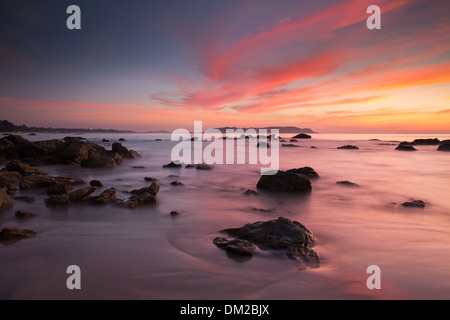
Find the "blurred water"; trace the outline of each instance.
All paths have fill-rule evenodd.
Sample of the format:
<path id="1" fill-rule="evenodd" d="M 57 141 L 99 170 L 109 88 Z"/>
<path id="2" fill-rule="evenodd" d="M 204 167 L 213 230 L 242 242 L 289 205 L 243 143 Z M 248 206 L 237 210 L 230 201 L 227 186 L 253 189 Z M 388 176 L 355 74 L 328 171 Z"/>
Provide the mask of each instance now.
<path id="1" fill-rule="evenodd" d="M 113 142 L 124 136 L 123 145 L 138 152 L 143 156 L 114 169 L 92 169 L 61 165 L 41 168 L 51 174 L 81 178 L 88 182 L 92 179 L 102 180 L 106 188 L 114 187 L 120 190 L 117 196 L 124 199 L 128 197 L 127 191 L 148 185 L 144 177 L 158 178 L 161 186 L 157 204 L 130 210 L 111 206 L 74 205 L 65 210 L 45 207 L 45 190 L 18 191 L 16 195 L 35 195 L 36 201 L 32 204 L 16 201 L 13 208 L 0 212 L 0 227 L 16 226 L 35 230 L 39 236 L 8 246 L 0 246 L 0 299 L 80 298 L 85 299 L 308 299 L 398 298 L 450 299 L 450 205 L 447 198 L 450 193 L 449 153 L 436 151 L 437 146 L 418 146 L 414 153 L 395 151 L 395 142 L 429 137 L 421 135 L 314 135 L 312 140 L 298 140 L 299 148 L 280 148 L 280 170 L 312 166 L 322 178 L 313 181 L 313 193 L 303 196 L 261 192 L 259 196 L 247 196 L 242 193 L 248 189 L 256 189 L 260 165 L 216 165 L 213 171 L 189 169 L 162 169 L 170 160 L 170 152 L 175 144 L 168 134 L 81 134 L 92 141 L 110 148 L 110 143 L 102 143 L 103 137 Z M 276 253 L 259 250 L 251 260 L 239 261 L 231 259 L 211 242 L 222 229 L 280 217 L 301 221 L 319 238 L 316 248 L 322 259 L 321 268 L 300 270 L 298 264 Z M 66 267 L 73 264 L 80 266 L 82 274 L 82 291 L 74 292 L 66 288 Z M 382 290 L 368 290 L 366 268 L 374 263 L 382 269 Z M 15 221 L 14 212 L 20 209 L 36 212 L 39 216 L 25 222 Z M 430 204 L 424 209 L 405 209 L 399 204 L 413 199 L 420 199 Z M 66 135 L 40 134 L 24 137 L 31 140 L 62 138 Z M 340 180 L 348 180 L 358 184 L 358 188 L 336 185 Z M 337 147 L 349 144 L 358 146 L 360 150 L 338 150 Z M 181 181 L 185 186 L 170 186 L 173 180 Z M 182 214 L 173 218 L 169 213 L 174 209 Z M 450 138 L 443 135 L 433 135 L 441 139 Z M 274 209 L 266 213 L 256 209 Z"/>

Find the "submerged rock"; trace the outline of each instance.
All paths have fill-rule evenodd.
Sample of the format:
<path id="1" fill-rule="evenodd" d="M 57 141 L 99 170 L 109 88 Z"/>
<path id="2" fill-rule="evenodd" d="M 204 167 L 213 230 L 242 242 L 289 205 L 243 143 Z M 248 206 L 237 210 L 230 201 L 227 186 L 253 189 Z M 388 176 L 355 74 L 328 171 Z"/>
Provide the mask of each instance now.
<path id="1" fill-rule="evenodd" d="M 54 177 L 51 176 L 47 174 L 34 173 L 23 176 L 19 183 L 19 186 L 21 190 L 26 190 L 40 188 L 46 188 L 57 183 L 57 182 Z"/>
<path id="2" fill-rule="evenodd" d="M 339 181 L 335 183 L 338 184 L 343 185 L 345 186 L 356 187 L 360 186 L 358 184 L 348 181 Z"/>
<path id="3" fill-rule="evenodd" d="M 292 139 L 311 139 L 311 136 L 307 134 L 302 133 L 300 134 L 299 134 L 293 137 Z"/>
<path id="4" fill-rule="evenodd" d="M 292 144 L 282 144 L 282 147 L 293 148 L 299 148 L 300 146 Z"/>
<path id="5" fill-rule="evenodd" d="M 198 164 L 196 167 L 197 170 L 210 170 L 214 169 L 214 166 L 204 163 L 200 163 L 202 164 Z"/>
<path id="6" fill-rule="evenodd" d="M 358 150 L 359 148 L 359 147 L 351 145 L 346 145 L 344 146 L 339 147 L 336 149 L 343 149 L 354 150 Z"/>
<path id="7" fill-rule="evenodd" d="M 296 221 L 280 217 L 276 220 L 272 220 L 264 222 L 260 221 L 252 224 L 248 224 L 240 228 L 229 228 L 222 231 L 241 240 L 245 240 L 256 245 L 263 250 L 283 250 L 290 259 L 302 261 L 312 266 L 317 266 L 320 261 L 319 256 L 312 248 L 316 240 L 314 234 L 302 224 Z M 226 244 L 227 239 L 219 238 L 216 242 L 222 243 Z"/>
<path id="8" fill-rule="evenodd" d="M 49 206 L 65 206 L 69 205 L 70 201 L 69 195 L 67 194 L 63 194 L 59 195 L 52 195 L 46 200 L 46 204 Z"/>
<path id="9" fill-rule="evenodd" d="M 242 194 L 247 195 L 259 195 L 259 193 L 257 191 L 249 189 L 248 189 Z"/>
<path id="10" fill-rule="evenodd" d="M 80 164 L 81 164 L 82 167 L 95 168 L 112 168 L 116 167 L 116 159 L 108 156 L 96 156 L 98 157 L 93 157 L 86 159 L 82 160 Z"/>
<path id="11" fill-rule="evenodd" d="M 18 220 L 22 220 L 29 219 L 33 217 L 37 216 L 37 214 L 27 211 L 23 210 L 19 210 L 15 212 L 15 216 Z"/>
<path id="12" fill-rule="evenodd" d="M 311 192 L 312 188 L 310 179 L 308 176 L 291 172 L 278 171 L 275 175 L 262 175 L 259 180 L 257 184 L 257 188 L 272 191 L 291 192 L 295 192 L 306 193 Z"/>
<path id="13" fill-rule="evenodd" d="M 256 251 L 256 247 L 250 242 L 246 240 L 237 239 L 231 240 L 222 237 L 218 237 L 213 240 L 214 244 L 218 247 L 225 250 L 226 252 L 234 255 L 252 257 L 255 251 Z"/>
<path id="14" fill-rule="evenodd" d="M 13 200 L 10 195 L 6 192 L 4 188 L 1 188 L 0 191 L 0 209 L 8 208 L 13 206 Z"/>
<path id="15" fill-rule="evenodd" d="M 172 161 L 173 162 L 168 163 L 170 164 L 163 165 L 163 168 L 181 168 L 182 166 L 183 165 L 179 162 L 176 163 Z"/>
<path id="16" fill-rule="evenodd" d="M 415 201 L 408 202 L 404 202 L 402 205 L 403 207 L 412 208 L 424 208 L 426 207 L 426 203 L 424 201 L 420 200 L 413 200 Z"/>
<path id="17" fill-rule="evenodd" d="M 185 185 L 181 182 L 177 181 L 173 181 L 172 183 L 171 181 L 171 185 L 176 186 L 183 186 Z"/>
<path id="18" fill-rule="evenodd" d="M 7 227 L 9 228 L 4 228 L 0 233 L 0 242 L 4 243 L 5 244 L 12 244 L 22 239 L 24 239 L 31 238 L 36 236 L 36 232 L 32 230 L 15 228 L 13 227 Z"/>
<path id="19" fill-rule="evenodd" d="M 15 198 L 14 196 L 14 200 L 20 201 L 28 203 L 32 203 L 36 200 L 35 199 L 33 196 L 16 196 Z"/>

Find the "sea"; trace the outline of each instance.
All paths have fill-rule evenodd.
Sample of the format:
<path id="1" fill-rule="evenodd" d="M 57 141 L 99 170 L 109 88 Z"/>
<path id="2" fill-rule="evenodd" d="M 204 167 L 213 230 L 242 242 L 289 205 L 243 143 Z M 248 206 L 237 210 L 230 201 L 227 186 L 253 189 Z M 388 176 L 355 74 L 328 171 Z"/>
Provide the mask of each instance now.
<path id="1" fill-rule="evenodd" d="M 279 170 L 310 166 L 321 176 L 312 181 L 312 192 L 307 194 L 289 194 L 257 190 L 261 166 L 246 164 L 216 164 L 213 170 L 161 168 L 171 161 L 171 152 L 178 142 L 171 141 L 170 134 L 134 134 L 78 133 L 83 137 L 108 149 L 114 141 L 124 138 L 123 145 L 138 152 L 141 156 L 135 159 L 126 159 L 123 165 L 110 169 L 96 169 L 70 165 L 43 166 L 39 168 L 53 175 L 102 181 L 105 187 L 97 190 L 95 195 L 108 188 L 117 188 L 117 198 L 126 199 L 129 191 L 149 185 L 145 177 L 158 178 L 160 187 L 156 203 L 132 209 L 108 205 L 99 207 L 86 204 L 73 204 L 66 208 L 47 207 L 45 189 L 18 191 L 14 196 L 33 195 L 36 200 L 31 204 L 15 200 L 14 207 L 0 212 L 0 228 L 15 227 L 34 230 L 38 236 L 9 245 L 0 245 L 0 299 L 66 299 L 215 300 L 404 299 L 450 299 L 450 152 L 437 152 L 437 146 L 416 146 L 416 152 L 395 151 L 398 142 L 424 138 L 450 139 L 449 134 L 312 134 L 312 139 L 295 141 L 296 148 L 279 147 Z M 256 222 L 272 220 L 283 217 L 300 222 L 309 228 L 318 239 L 314 249 L 321 257 L 319 268 L 310 268 L 288 258 L 281 252 L 258 249 L 252 258 L 241 259 L 231 256 L 213 244 L 214 237 L 224 236 L 221 230 Z M 67 286 L 67 268 L 74 265 L 80 268 L 81 290 L 69 290 Z M 379 266 L 380 289 L 370 289 L 367 284 L 370 275 L 369 266 Z M 34 136 L 21 134 L 30 141 L 61 139 L 69 134 L 38 134 Z M 30 220 L 17 221 L 14 214 L 16 210 L 28 210 L 38 215 Z M 419 199 L 426 203 L 426 208 L 404 208 L 401 203 Z M 341 150 L 336 147 L 353 144 L 359 150 Z M 337 184 L 338 181 L 351 181 L 359 186 L 353 187 Z M 258 195 L 243 194 L 248 189 L 259 191 Z M 295 134 L 280 134 L 288 141 Z M 170 185 L 174 181 L 183 182 L 182 186 Z M 175 210 L 179 215 L 170 215 Z"/>

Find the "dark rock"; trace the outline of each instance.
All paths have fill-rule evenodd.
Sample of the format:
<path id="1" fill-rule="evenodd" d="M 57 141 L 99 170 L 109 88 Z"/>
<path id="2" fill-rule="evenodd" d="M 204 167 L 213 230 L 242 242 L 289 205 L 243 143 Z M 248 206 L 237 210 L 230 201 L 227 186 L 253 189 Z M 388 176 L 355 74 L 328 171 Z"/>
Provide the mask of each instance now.
<path id="1" fill-rule="evenodd" d="M 346 149 L 353 150 L 351 149 L 355 150 L 359 149 L 359 147 L 351 145 L 347 145 L 339 147 L 336 149 Z"/>
<path id="2" fill-rule="evenodd" d="M 15 198 L 14 196 L 14 200 L 20 201 L 28 203 L 32 203 L 36 200 L 35 199 L 33 196 L 16 196 Z"/>
<path id="3" fill-rule="evenodd" d="M 57 183 L 48 187 L 46 192 L 47 192 L 48 195 L 57 195 L 64 194 L 70 191 L 73 188 L 70 185 L 61 183 Z"/>
<path id="4" fill-rule="evenodd" d="M 282 147 L 295 148 L 299 148 L 300 146 L 292 144 L 282 144 Z"/>
<path id="5" fill-rule="evenodd" d="M 108 139 L 102 139 L 102 142 L 105 143 L 110 142 Z"/>
<path id="6" fill-rule="evenodd" d="M 275 175 L 263 175 L 257 184 L 257 188 L 262 189 L 273 191 L 294 192 L 299 192 L 304 193 L 311 192 L 312 188 L 310 178 L 304 175 L 291 172 L 278 171 Z"/>
<path id="7" fill-rule="evenodd" d="M 311 136 L 303 133 L 302 133 L 300 134 L 299 134 L 293 137 L 292 139 L 311 139 Z"/>
<path id="8" fill-rule="evenodd" d="M 185 168 L 187 169 L 191 169 L 196 168 L 196 165 L 190 164 L 188 164 L 188 166 L 187 164 Z"/>
<path id="9" fill-rule="evenodd" d="M 411 145 L 400 145 L 394 150 L 403 151 L 416 151 L 418 150 Z"/>
<path id="10" fill-rule="evenodd" d="M 253 211 L 257 211 L 267 213 L 275 212 L 277 210 L 275 209 L 266 209 L 256 208 L 252 208 Z"/>
<path id="11" fill-rule="evenodd" d="M 450 140 L 445 140 L 441 142 L 437 150 L 440 151 L 450 151 Z"/>
<path id="12" fill-rule="evenodd" d="M 114 159 L 108 156 L 100 156 L 98 157 L 94 157 L 87 159 L 85 159 L 81 161 L 81 165 L 82 167 L 95 168 L 112 168 L 116 167 L 116 163 Z"/>
<path id="13" fill-rule="evenodd" d="M 90 183 L 91 186 L 98 187 L 104 187 L 103 183 L 101 181 L 97 180 L 91 180 Z"/>
<path id="14" fill-rule="evenodd" d="M 80 164 L 84 160 L 89 159 L 90 155 L 90 147 L 87 143 L 82 141 L 78 139 L 71 139 L 66 141 L 59 150 L 59 155 L 65 163 L 71 163 Z"/>
<path id="15" fill-rule="evenodd" d="M 91 194 L 96 191 L 97 188 L 92 186 L 89 187 L 81 188 L 71 192 L 71 193 L 68 194 L 70 202 L 77 202 L 81 200 L 85 197 Z"/>
<path id="16" fill-rule="evenodd" d="M 248 189 L 242 194 L 247 195 L 258 195 L 260 194 L 256 191 L 249 189 Z"/>
<path id="17" fill-rule="evenodd" d="M 19 172 L 9 171 L 0 171 L 0 189 L 4 188 L 6 192 L 10 195 L 14 194 L 16 190 L 15 183 L 17 183 L 22 177 L 22 176 Z"/>
<path id="18" fill-rule="evenodd" d="M 142 195 L 146 193 L 156 196 L 159 191 L 160 186 L 159 185 L 158 183 L 154 182 L 152 182 L 151 186 L 142 188 L 135 190 L 131 191 L 130 193 L 137 196 Z"/>
<path id="19" fill-rule="evenodd" d="M 168 163 L 170 164 L 164 165 L 163 164 L 163 168 L 181 168 L 182 166 L 182 164 L 178 162 L 176 163 L 172 161 L 173 162 Z"/>
<path id="20" fill-rule="evenodd" d="M 298 140 L 293 138 L 289 140 L 291 141 L 289 142 L 298 142 Z"/>
<path id="21" fill-rule="evenodd" d="M 47 174 L 28 174 L 21 179 L 19 183 L 19 186 L 21 190 L 26 190 L 40 188 L 46 188 L 57 183 L 57 181 L 51 176 Z"/>
<path id="22" fill-rule="evenodd" d="M 15 212 L 15 217 L 20 220 L 30 219 L 31 218 L 37 216 L 37 214 L 27 211 L 23 210 L 19 210 Z"/>
<path id="23" fill-rule="evenodd" d="M 120 138 L 119 141 L 121 142 L 125 142 L 127 140 L 123 138 Z"/>
<path id="24" fill-rule="evenodd" d="M 4 243 L 5 244 L 12 244 L 22 239 L 24 239 L 31 238 L 36 236 L 36 232 L 31 230 L 8 227 L 9 228 L 4 228 L 0 233 L 0 242 Z"/>
<path id="25" fill-rule="evenodd" d="M 196 167 L 197 170 L 211 170 L 215 167 L 214 166 L 206 164 L 207 163 L 200 163 L 202 164 L 198 164 Z"/>
<path id="26" fill-rule="evenodd" d="M 28 166 L 23 164 L 18 161 L 13 161 L 8 163 L 6 167 L 2 169 L 2 171 L 17 172 L 21 174 L 22 175 L 26 175 L 32 173 L 36 173 L 43 174 L 44 172 L 35 168 Z"/>
<path id="27" fill-rule="evenodd" d="M 338 184 L 343 185 L 345 186 L 356 187 L 360 186 L 358 184 L 348 181 L 339 181 L 335 183 Z"/>
<path id="28" fill-rule="evenodd" d="M 134 208 L 147 204 L 151 204 L 156 203 L 156 197 L 155 195 L 148 192 L 146 192 L 139 195 L 133 196 L 128 199 L 125 204 L 126 207 L 130 208 Z"/>
<path id="29" fill-rule="evenodd" d="M 104 191 L 99 195 L 91 198 L 91 203 L 96 204 L 100 204 L 115 203 L 117 199 L 116 196 L 116 190 L 112 188 L 111 188 Z"/>
<path id="30" fill-rule="evenodd" d="M 131 168 L 136 169 L 144 169 L 147 167 L 143 166 L 134 166 Z"/>
<path id="31" fill-rule="evenodd" d="M 222 230 L 230 235 L 242 240 L 246 240 L 258 246 L 263 250 L 283 250 L 290 259 L 303 261 L 315 265 L 319 263 L 319 255 L 311 249 L 317 239 L 312 232 L 299 222 L 280 217 L 279 219 L 264 222 L 260 221 L 252 224 L 248 224 L 240 228 L 233 228 Z"/>
<path id="32" fill-rule="evenodd" d="M 177 216 L 181 214 L 177 211 L 171 211 L 170 214 L 172 216 Z"/>
<path id="33" fill-rule="evenodd" d="M 112 144 L 112 151 L 119 154 L 120 155 L 124 158 L 134 159 L 135 158 L 139 155 L 138 154 L 137 152 L 133 150 L 129 150 L 121 144 L 117 142 L 116 142 Z"/>
<path id="34" fill-rule="evenodd" d="M 184 184 L 178 181 L 174 181 L 170 183 L 172 184 L 170 185 L 179 186 L 184 186 Z"/>
<path id="35" fill-rule="evenodd" d="M 49 206 L 65 206 L 69 205 L 70 201 L 69 195 L 67 194 L 64 194 L 60 195 L 52 195 L 46 200 L 46 204 Z"/>
<path id="36" fill-rule="evenodd" d="M 266 142 L 259 142 L 257 145 L 258 148 L 270 148 L 270 145 Z"/>
<path id="37" fill-rule="evenodd" d="M 418 139 L 414 140 L 413 144 L 416 145 L 439 145 L 441 143 L 439 139 L 435 138 L 433 139 Z"/>
<path id="38" fill-rule="evenodd" d="M 123 164 L 123 159 L 121 155 L 117 153 L 109 153 L 109 157 L 114 160 L 115 165 L 119 166 Z"/>
<path id="39" fill-rule="evenodd" d="M 424 208 L 426 207 L 426 203 L 424 201 L 420 200 L 413 200 L 415 201 L 407 202 L 403 203 L 402 205 L 403 207 L 416 208 Z"/>
<path id="40" fill-rule="evenodd" d="M 319 174 L 312 168 L 310 167 L 302 167 L 304 168 L 292 169 L 286 171 L 289 172 L 293 172 L 298 174 L 302 174 L 307 176 L 311 179 L 315 179 L 320 178 Z"/>
<path id="41" fill-rule="evenodd" d="M 4 188 L 0 188 L 0 209 L 12 207 L 13 205 L 13 200 L 9 194 L 8 194 Z"/>
<path id="42" fill-rule="evenodd" d="M 311 146 L 311 149 L 319 149 L 317 147 L 313 146 Z"/>
<path id="43" fill-rule="evenodd" d="M 413 142 L 403 141 L 404 142 L 401 142 L 400 141 L 399 146 L 413 146 L 414 144 Z"/>
<path id="44" fill-rule="evenodd" d="M 212 242 L 218 247 L 225 250 L 227 252 L 234 255 L 252 257 L 255 251 L 256 251 L 256 247 L 250 242 L 246 240 L 239 239 L 235 240 L 230 240 L 226 238 L 217 237 Z"/>
<path id="45" fill-rule="evenodd" d="M 159 179 L 150 177 L 145 177 L 144 180 L 150 182 L 155 182 L 155 183 L 159 181 Z"/>

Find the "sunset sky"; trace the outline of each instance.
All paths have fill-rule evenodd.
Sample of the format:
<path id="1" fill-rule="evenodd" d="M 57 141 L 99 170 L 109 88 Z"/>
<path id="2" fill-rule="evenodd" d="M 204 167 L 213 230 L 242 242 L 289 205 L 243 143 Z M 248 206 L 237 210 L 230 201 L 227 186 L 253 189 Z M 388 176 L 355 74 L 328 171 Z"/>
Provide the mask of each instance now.
<path id="1" fill-rule="evenodd" d="M 320 132 L 352 132 L 395 133 L 450 132 L 450 0 L 320 0 L 202 0 L 140 1 L 70 0 L 32 1 L 0 0 L 0 118 L 29 126 L 126 129 L 138 131 L 184 128 L 192 129 L 194 120 L 203 121 L 205 127 L 235 126 L 239 127 L 290 126 L 308 127 Z M 81 8 L 81 30 L 67 30 L 66 25 L 66 8 L 74 3 Z M 381 8 L 382 30 L 368 30 L 366 8 L 373 3 Z"/>

